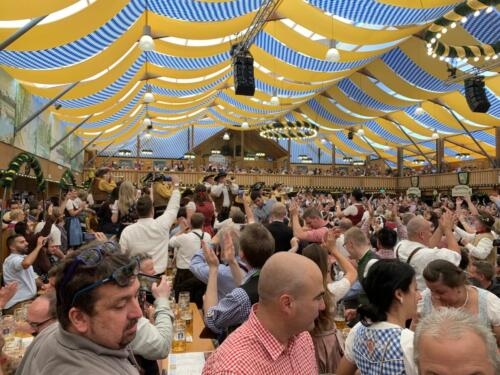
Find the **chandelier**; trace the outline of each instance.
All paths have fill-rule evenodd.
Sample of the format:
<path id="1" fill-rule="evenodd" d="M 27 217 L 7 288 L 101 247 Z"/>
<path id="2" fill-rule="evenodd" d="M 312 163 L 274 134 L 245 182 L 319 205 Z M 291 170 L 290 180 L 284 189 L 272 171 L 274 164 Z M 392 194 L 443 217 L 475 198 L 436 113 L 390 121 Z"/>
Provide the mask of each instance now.
<path id="1" fill-rule="evenodd" d="M 295 122 L 285 122 L 287 123 L 276 122 L 264 125 L 261 129 L 260 136 L 265 138 L 278 140 L 281 139 L 303 139 L 312 138 L 316 136 L 319 128 L 315 125 L 304 121 L 304 122 L 297 121 Z"/>

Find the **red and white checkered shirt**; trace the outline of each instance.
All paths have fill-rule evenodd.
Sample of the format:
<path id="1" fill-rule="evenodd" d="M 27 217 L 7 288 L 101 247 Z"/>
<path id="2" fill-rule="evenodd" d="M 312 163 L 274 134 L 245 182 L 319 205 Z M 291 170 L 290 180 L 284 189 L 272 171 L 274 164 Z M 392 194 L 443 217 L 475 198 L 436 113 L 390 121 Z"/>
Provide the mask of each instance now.
<path id="1" fill-rule="evenodd" d="M 308 332 L 303 332 L 291 338 L 286 346 L 282 344 L 260 323 L 255 314 L 258 304 L 252 307 L 249 319 L 228 337 L 223 343 L 208 359 L 203 370 L 203 375 L 271 375 L 318 374 L 317 366 L 312 338 Z"/>

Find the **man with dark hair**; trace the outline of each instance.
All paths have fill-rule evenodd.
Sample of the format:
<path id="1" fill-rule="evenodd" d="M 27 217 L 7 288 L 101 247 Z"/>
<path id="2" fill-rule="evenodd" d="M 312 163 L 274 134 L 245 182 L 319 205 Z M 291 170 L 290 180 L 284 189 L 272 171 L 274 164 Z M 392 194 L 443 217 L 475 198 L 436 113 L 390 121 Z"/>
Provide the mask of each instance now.
<path id="1" fill-rule="evenodd" d="M 469 268 L 469 275 L 475 282 L 474 284 L 481 288 L 485 289 L 496 295 L 498 297 L 500 297 L 500 284 L 498 284 L 495 275 L 495 269 L 491 263 L 487 261 L 473 261 Z"/>
<path id="2" fill-rule="evenodd" d="M 36 248 L 32 252 L 28 254 L 28 243 L 24 236 L 16 234 L 11 236 L 7 239 L 7 246 L 11 253 L 5 260 L 3 264 L 3 278 L 5 283 L 9 284 L 16 281 L 18 286 L 16 293 L 6 304 L 4 308 L 12 310 L 17 307 L 17 304 L 30 300 L 36 297 L 37 289 L 37 277 L 33 269 L 33 264 L 44 245 L 45 237 L 38 237 Z M 42 284 L 40 280 L 39 287 Z"/>
<path id="3" fill-rule="evenodd" d="M 354 189 L 350 196 L 350 203 L 351 203 L 348 207 L 341 211 L 340 203 L 337 199 L 336 210 L 336 215 L 339 219 L 345 217 L 351 220 L 352 224 L 356 226 L 361 222 L 365 211 L 364 205 L 362 203 L 363 193 L 358 189 Z"/>
<path id="4" fill-rule="evenodd" d="M 259 223 L 266 224 L 269 222 L 271 211 L 273 204 L 276 203 L 276 199 L 272 198 L 265 201 L 259 191 L 252 191 L 251 195 L 251 199 L 255 206 L 253 210 L 255 221 Z"/>
<path id="5" fill-rule="evenodd" d="M 148 195 L 140 198 L 137 203 L 137 210 L 139 218 L 136 223 L 127 226 L 123 231 L 120 238 L 120 243 L 121 251 L 129 256 L 142 255 L 146 254 L 151 256 L 154 262 L 156 273 L 160 274 L 164 273 L 167 267 L 169 234 L 171 226 L 175 222 L 180 205 L 179 180 L 177 176 L 172 176 L 173 191 L 168 204 L 167 208 L 162 215 L 155 219 L 154 214 L 153 203 Z"/>
<path id="6" fill-rule="evenodd" d="M 380 258 L 385 259 L 390 259 L 395 258 L 394 249 L 395 244 L 396 246 L 397 240 L 397 234 L 395 230 L 386 227 L 382 227 L 384 228 L 379 229 L 375 234 L 377 242 L 377 254 Z"/>
<path id="7" fill-rule="evenodd" d="M 96 375 L 123 374 L 138 375 L 136 363 L 128 346 L 136 336 L 137 323 L 142 314 L 137 298 L 139 283 L 136 277 L 138 270 L 138 259 L 132 259 L 121 253 L 112 242 L 91 244 L 67 257 L 56 281 L 57 301 L 57 316 L 59 323 L 46 328 L 37 337 L 27 351 L 17 371 L 19 375 L 52 374 L 91 374 Z"/>
<path id="8" fill-rule="evenodd" d="M 217 281 L 219 262 L 213 250 L 203 243 L 203 251 L 209 267 L 209 275 L 203 308 L 205 313 L 205 320 L 207 327 L 217 334 L 222 334 L 227 330 L 238 326 L 248 319 L 252 305 L 258 301 L 258 293 L 257 288 L 260 270 L 268 259 L 274 252 L 274 239 L 269 231 L 261 224 L 247 224 L 240 234 L 240 257 L 249 267 L 248 273 L 242 279 L 241 270 L 235 257 L 231 235 L 227 234 L 224 239 L 224 257 L 229 264 L 235 280 L 242 280 L 241 286 L 236 288 L 219 301 L 217 291 Z"/>
<path id="9" fill-rule="evenodd" d="M 169 240 L 169 246 L 174 248 L 174 256 L 177 270 L 174 283 L 175 287 L 175 294 L 177 298 L 180 291 L 189 291 L 193 301 L 200 307 L 202 306 L 202 298 L 205 288 L 205 284 L 198 280 L 189 269 L 192 258 L 201 247 L 201 241 L 209 242 L 211 238 L 210 234 L 203 232 L 202 228 L 205 218 L 203 214 L 199 213 L 194 213 L 191 218 L 191 223 L 192 229 L 190 230 L 185 219 L 180 222 L 181 230 Z"/>
<path id="10" fill-rule="evenodd" d="M 296 203 L 292 203 L 289 208 L 291 217 L 294 237 L 298 238 L 299 240 L 306 241 L 313 243 L 322 243 L 324 237 L 328 231 L 328 222 L 322 219 L 320 211 L 314 207 L 310 207 L 304 210 L 302 217 L 307 226 L 307 230 L 301 227 L 299 219 L 299 210 Z"/>

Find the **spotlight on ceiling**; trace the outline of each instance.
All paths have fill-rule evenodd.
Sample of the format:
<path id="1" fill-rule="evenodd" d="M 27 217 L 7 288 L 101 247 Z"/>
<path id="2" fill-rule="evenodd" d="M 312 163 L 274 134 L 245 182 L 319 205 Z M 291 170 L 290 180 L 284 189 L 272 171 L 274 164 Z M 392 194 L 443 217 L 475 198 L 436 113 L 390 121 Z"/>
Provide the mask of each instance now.
<path id="1" fill-rule="evenodd" d="M 432 137 L 433 140 L 435 140 L 439 139 L 440 135 L 439 137 L 439 134 L 435 128 L 434 130 L 431 137 Z"/>
<path id="2" fill-rule="evenodd" d="M 225 132 L 222 138 L 224 141 L 229 141 L 230 139 L 230 135 L 226 132 Z"/>
<path id="3" fill-rule="evenodd" d="M 249 127 L 249 123 L 247 121 L 243 121 L 245 122 L 242 122 L 241 127 L 244 129 L 248 129 Z"/>

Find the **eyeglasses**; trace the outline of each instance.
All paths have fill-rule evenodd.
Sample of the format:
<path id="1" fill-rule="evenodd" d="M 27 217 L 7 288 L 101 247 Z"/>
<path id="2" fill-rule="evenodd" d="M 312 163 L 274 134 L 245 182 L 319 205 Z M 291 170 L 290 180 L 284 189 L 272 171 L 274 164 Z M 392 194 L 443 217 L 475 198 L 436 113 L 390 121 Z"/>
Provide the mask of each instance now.
<path id="1" fill-rule="evenodd" d="M 105 254 L 114 253 L 118 250 L 117 245 L 111 241 L 107 241 L 93 248 L 83 250 L 72 262 L 65 270 L 63 279 L 58 289 L 58 293 L 63 293 L 66 286 L 73 276 L 76 270 L 80 265 L 89 266 L 95 266 L 101 262 Z M 132 276 L 136 276 L 139 273 L 140 263 L 139 257 L 134 257 L 130 263 L 117 269 L 109 276 L 104 279 L 95 282 L 76 291 L 74 295 L 70 306 L 74 306 L 75 303 L 80 296 L 106 283 L 113 281 L 122 287 L 128 286 Z"/>
<path id="2" fill-rule="evenodd" d="M 39 328 L 39 327 L 48 322 L 55 319 L 55 317 L 51 317 L 41 322 L 32 322 L 28 321 L 28 323 L 33 329 L 38 330 Z"/>
<path id="3" fill-rule="evenodd" d="M 134 257 L 130 263 L 119 268 L 114 271 L 110 276 L 96 282 L 76 291 L 72 299 L 71 306 L 75 306 L 74 305 L 76 301 L 81 295 L 90 291 L 106 283 L 113 281 L 117 283 L 121 287 L 127 287 L 130 283 L 130 278 L 133 276 L 137 276 L 139 272 L 140 264 L 139 257 Z"/>

